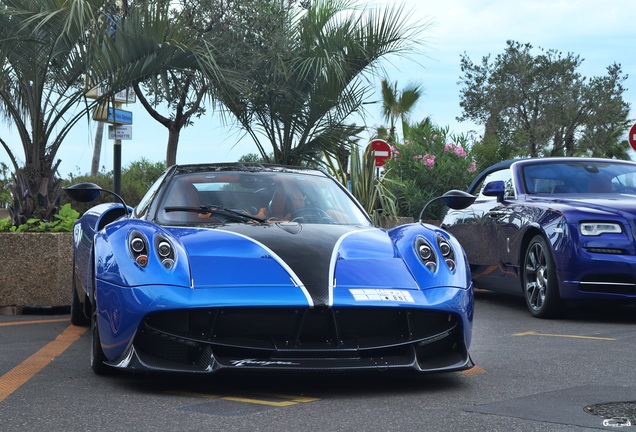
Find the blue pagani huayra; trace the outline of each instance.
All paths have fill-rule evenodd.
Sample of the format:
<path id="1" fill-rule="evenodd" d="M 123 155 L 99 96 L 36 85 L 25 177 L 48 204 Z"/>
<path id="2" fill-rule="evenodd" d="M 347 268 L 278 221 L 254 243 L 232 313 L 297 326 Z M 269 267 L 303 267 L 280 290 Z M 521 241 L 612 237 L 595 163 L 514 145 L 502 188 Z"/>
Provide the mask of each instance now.
<path id="1" fill-rule="evenodd" d="M 225 369 L 298 370 L 332 371 L 409 369 L 421 372 L 460 371 L 474 366 L 469 355 L 473 314 L 473 295 L 471 277 L 465 254 L 456 239 L 440 228 L 419 222 L 386 230 L 374 227 L 373 222 L 345 187 L 319 170 L 252 164 L 175 165 L 162 174 L 135 208 L 128 207 L 119 195 L 86 182 L 64 188 L 71 198 L 88 203 L 106 191 L 118 198 L 117 202 L 97 205 L 86 212 L 75 225 L 71 322 L 92 327 L 91 367 L 100 375 L 118 368 L 146 372 L 210 373 Z"/>

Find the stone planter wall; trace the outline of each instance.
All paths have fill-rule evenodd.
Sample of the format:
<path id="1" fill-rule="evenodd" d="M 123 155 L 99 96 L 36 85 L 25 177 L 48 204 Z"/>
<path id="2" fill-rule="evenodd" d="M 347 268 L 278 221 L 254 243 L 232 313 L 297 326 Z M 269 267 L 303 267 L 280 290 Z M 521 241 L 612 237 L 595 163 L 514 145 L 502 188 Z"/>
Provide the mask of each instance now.
<path id="1" fill-rule="evenodd" d="M 73 233 L 0 233 L 0 307 L 54 307 L 70 305 L 72 276 Z"/>
<path id="2" fill-rule="evenodd" d="M 386 229 L 393 228 L 400 225 L 416 222 L 415 218 L 409 217 L 399 217 L 395 218 L 383 218 L 382 220 L 381 227 Z M 424 220 L 421 222 L 428 224 L 439 226 L 440 222 L 439 220 Z"/>
<path id="3" fill-rule="evenodd" d="M 406 224 L 413 223 L 414 219 L 411 217 L 399 217 L 395 218 L 383 217 L 381 223 L 381 227 L 387 229 Z"/>

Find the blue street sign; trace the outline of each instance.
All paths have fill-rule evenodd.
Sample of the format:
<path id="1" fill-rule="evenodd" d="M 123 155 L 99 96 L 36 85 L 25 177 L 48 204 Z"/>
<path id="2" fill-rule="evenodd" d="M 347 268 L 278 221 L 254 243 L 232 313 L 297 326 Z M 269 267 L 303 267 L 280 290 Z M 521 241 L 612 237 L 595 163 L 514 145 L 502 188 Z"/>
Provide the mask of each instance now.
<path id="1" fill-rule="evenodd" d="M 107 121 L 110 122 L 119 124 L 130 125 L 133 123 L 132 112 L 119 109 L 114 109 L 110 107 L 108 109 L 108 114 Z"/>

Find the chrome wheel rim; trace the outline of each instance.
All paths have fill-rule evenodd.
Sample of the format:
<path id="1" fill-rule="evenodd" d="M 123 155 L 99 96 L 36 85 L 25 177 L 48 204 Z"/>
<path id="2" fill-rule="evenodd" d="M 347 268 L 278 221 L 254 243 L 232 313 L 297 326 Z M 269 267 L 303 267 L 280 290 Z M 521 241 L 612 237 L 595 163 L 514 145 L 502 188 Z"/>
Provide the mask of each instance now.
<path id="1" fill-rule="evenodd" d="M 548 287 L 548 272 L 547 259 L 545 251 L 541 244 L 535 243 L 530 248 L 526 256 L 525 267 L 525 291 L 528 304 L 533 310 L 538 310 L 542 308 L 544 304 Z"/>

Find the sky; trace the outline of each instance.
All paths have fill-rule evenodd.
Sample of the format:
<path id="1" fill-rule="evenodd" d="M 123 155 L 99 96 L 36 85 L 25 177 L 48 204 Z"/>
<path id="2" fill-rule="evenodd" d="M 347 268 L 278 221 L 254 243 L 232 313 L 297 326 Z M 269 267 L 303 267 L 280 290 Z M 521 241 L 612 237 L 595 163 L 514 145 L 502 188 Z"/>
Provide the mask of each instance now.
<path id="1" fill-rule="evenodd" d="M 474 133 L 478 138 L 484 130 L 478 125 L 455 120 L 462 114 L 460 106 L 460 58 L 465 52 L 474 64 L 481 62 L 482 57 L 490 54 L 492 58 L 504 52 L 507 40 L 531 44 L 536 48 L 551 49 L 580 56 L 584 60 L 578 71 L 585 77 L 605 76 L 607 67 L 614 63 L 621 64 L 623 73 L 628 75 L 624 99 L 631 107 L 629 118 L 636 122 L 636 8 L 631 0 L 613 0 L 605 2 L 594 0 L 452 0 L 448 1 L 414 0 L 396 0 L 389 3 L 403 6 L 412 22 L 429 24 L 419 35 L 425 44 L 407 58 L 391 57 L 384 60 L 381 65 L 389 81 L 397 83 L 399 90 L 411 82 L 421 84 L 423 92 L 410 118 L 415 121 L 430 117 L 438 126 L 449 126 L 451 133 Z M 233 124 L 224 124 L 219 114 L 210 110 L 206 116 L 195 120 L 195 124 L 182 130 L 177 155 L 177 163 L 222 162 L 235 161 L 247 153 L 257 153 L 256 146 Z M 123 167 L 143 158 L 151 162 L 165 161 L 167 134 L 166 129 L 151 118 L 137 102 L 122 108 L 133 112 L 132 139 L 122 141 L 121 154 Z M 62 178 L 90 172 L 96 122 L 80 121 L 62 145 L 57 155 L 62 161 L 58 173 Z M 380 99 L 377 94 L 369 100 L 379 102 L 368 105 L 366 122 L 370 130 L 383 124 Z M 113 142 L 105 133 L 100 156 L 100 166 L 109 171 L 113 169 Z M 2 124 L 0 133 L 20 158 L 20 144 L 14 131 Z M 368 6 L 384 7 L 390 0 L 373 0 Z M 10 166 L 6 153 L 0 147 L 0 161 Z M 379 91 L 382 75 L 372 80 L 373 87 Z"/>

